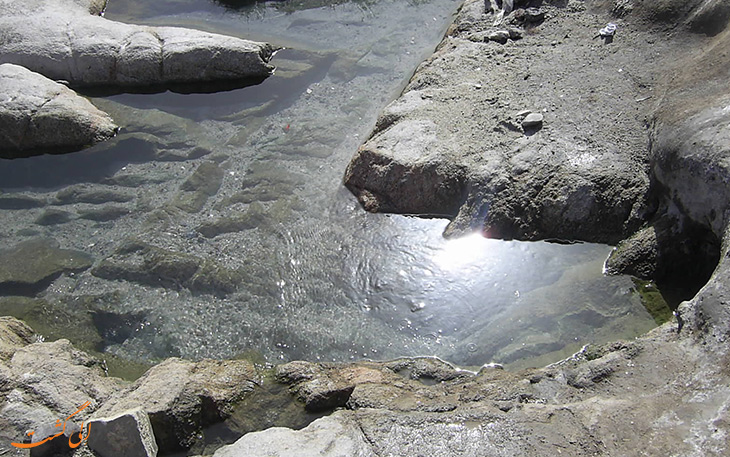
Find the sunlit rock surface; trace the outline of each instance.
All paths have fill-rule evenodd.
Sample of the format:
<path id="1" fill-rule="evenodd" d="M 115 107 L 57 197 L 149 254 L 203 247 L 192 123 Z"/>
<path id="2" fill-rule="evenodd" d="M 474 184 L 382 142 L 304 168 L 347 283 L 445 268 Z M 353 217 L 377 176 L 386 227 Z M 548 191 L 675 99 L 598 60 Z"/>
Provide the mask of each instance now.
<path id="1" fill-rule="evenodd" d="M 73 86 L 144 86 L 175 83 L 210 82 L 225 80 L 261 80 L 270 75 L 273 68 L 267 63 L 274 49 L 270 45 L 188 29 L 167 27 L 145 27 L 118 23 L 90 13 L 95 11 L 93 3 L 75 0 L 29 1 L 4 0 L 0 7 L 0 63 L 16 63 L 53 79 L 67 81 Z"/>
<path id="2" fill-rule="evenodd" d="M 0 158 L 13 158 L 41 152 L 59 153 L 77 150 L 111 138 L 117 133 L 118 127 L 109 115 L 99 110 L 87 100 L 65 86 L 20 66 L 6 63 L 0 66 Z"/>

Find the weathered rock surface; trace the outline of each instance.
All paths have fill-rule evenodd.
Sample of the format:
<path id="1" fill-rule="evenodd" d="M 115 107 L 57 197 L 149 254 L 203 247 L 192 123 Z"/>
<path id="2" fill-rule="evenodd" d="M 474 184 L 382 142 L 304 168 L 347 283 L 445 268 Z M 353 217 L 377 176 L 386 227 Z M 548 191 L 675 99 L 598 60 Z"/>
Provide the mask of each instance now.
<path id="1" fill-rule="evenodd" d="M 336 413 L 330 416 L 319 419 L 304 429 L 296 431 L 286 428 L 272 428 L 262 432 L 249 433 L 235 443 L 221 448 L 215 452 L 214 457 L 233 457 L 275 455 L 282 457 L 288 456 L 307 457 L 337 457 L 341 456 L 362 457 L 376 456 L 360 430 L 357 423 L 341 413 Z"/>
<path id="2" fill-rule="evenodd" d="M 109 418 L 90 420 L 87 426 L 90 431 L 93 427 L 94 433 L 88 435 L 87 443 L 89 448 L 102 457 L 126 456 L 131 457 L 153 457 L 157 455 L 158 449 L 148 415 L 140 408 L 124 412 Z"/>
<path id="3" fill-rule="evenodd" d="M 4 316 L 0 318 L 0 360 L 6 361 L 10 359 L 16 350 L 33 342 L 33 330 L 21 321 L 11 317 Z"/>
<path id="4" fill-rule="evenodd" d="M 173 358 L 155 366 L 128 388 L 117 393 L 96 412 L 97 417 L 116 415 L 133 408 L 142 408 L 148 415 L 159 447 L 167 452 L 189 448 L 196 441 L 198 433 L 204 427 L 223 420 L 230 414 L 232 405 L 254 389 L 257 381 L 257 372 L 250 362 L 239 360 L 222 361 L 208 360 L 193 362 Z"/>
<path id="5" fill-rule="evenodd" d="M 270 75 L 273 68 L 267 63 L 274 50 L 270 45 L 226 36 L 173 27 L 145 27 L 118 23 L 88 13 L 95 10 L 95 2 L 70 0 L 3 0 L 0 10 L 0 63 L 15 63 L 42 74 L 51 79 L 68 81 L 72 86 L 141 86 L 176 83 L 255 80 L 261 80 Z"/>
<path id="6" fill-rule="evenodd" d="M 704 335 L 686 324 L 679 335 L 676 323 L 670 323 L 635 341 L 589 347 L 565 361 L 544 368 L 513 372 L 487 365 L 477 373 L 460 370 L 437 359 L 402 359 L 390 362 L 363 362 L 348 364 L 290 363 L 277 368 L 277 376 L 297 390 L 335 392 L 327 384 L 349 385 L 348 408 L 316 421 L 301 431 L 278 427 L 245 435 L 235 444 L 218 449 L 215 456 L 388 455 L 480 456 L 487 455 L 548 455 L 558 447 L 561 455 L 631 455 L 638 448 L 646 455 L 682 454 L 725 455 L 728 445 L 730 394 L 726 365 L 729 354 L 725 345 L 710 351 L 694 339 Z M 260 376 L 249 362 L 205 360 L 197 363 L 172 358 L 153 368 L 131 386 L 103 376 L 93 360 L 63 341 L 25 345 L 27 326 L 8 320 L 7 330 L 20 338 L 11 361 L 0 363 L 1 387 L 4 394 L 3 416 L 18 438 L 27 428 L 55 422 L 64 408 L 76 411 L 79 394 L 93 400 L 80 419 L 97 425 L 101 417 L 120 416 L 105 423 L 113 424 L 121 418 L 129 423 L 123 427 L 126 446 L 139 439 L 135 454 L 128 448 L 117 455 L 155 455 L 141 440 L 151 441 L 143 412 L 130 413 L 127 408 L 140 408 L 147 413 L 157 443 L 165 453 L 189 447 L 203 427 L 226 418 L 234 404 L 254 390 Z M 89 437 L 89 447 L 99 453 L 114 446 L 116 434 L 105 434 L 97 426 Z M 717 303 L 717 297 L 703 291 L 697 299 Z M 94 444 L 94 433 L 107 442 Z"/>
<path id="7" fill-rule="evenodd" d="M 216 456 L 303 455 L 308 452 L 320 452 L 324 455 L 423 455 L 445 456 L 524 455 L 530 456 L 549 455 L 559 448 L 561 455 L 633 455 L 636 448 L 646 455 L 661 455 L 666 452 L 720 456 L 726 451 L 728 390 L 723 366 L 727 351 L 716 357 L 689 339 L 677 339 L 676 324 L 670 324 L 635 342 L 614 344 L 588 349 L 561 363 L 544 368 L 513 373 L 497 368 L 486 367 L 477 374 L 464 373 L 452 379 L 430 384 L 403 378 L 394 381 L 387 363 L 371 365 L 381 376 L 356 385 L 345 410 L 340 411 L 299 431 L 276 428 L 244 436 L 236 444 L 220 449 Z M 300 382 L 308 383 L 317 378 L 317 367 L 301 365 L 284 369 L 287 373 L 299 373 Z M 328 376 L 332 378 L 351 372 L 352 366 L 332 366 Z M 345 450 L 335 450 L 336 446 L 345 446 Z M 267 443 L 258 448 L 253 443 Z"/>
<path id="8" fill-rule="evenodd" d="M 76 250 L 62 249 L 55 240 L 47 239 L 34 239 L 19 244 L 11 248 L 0 250 L 0 295 L 23 294 L 29 293 L 43 289 L 54 279 L 66 272 L 76 272 L 85 270 L 92 266 L 93 260 L 88 254 Z"/>
<path id="9" fill-rule="evenodd" d="M 13 158 L 45 152 L 62 153 L 80 149 L 111 138 L 116 134 L 118 127 L 108 115 L 98 109 L 87 100 L 66 87 L 39 74 L 17 65 L 5 63 L 0 66 L 0 93 L 2 93 L 0 107 L 0 158 Z"/>
<path id="10" fill-rule="evenodd" d="M 101 362 L 76 349 L 66 340 L 58 340 L 50 343 L 32 343 L 16 349 L 11 359 L 0 364 L 0 392 L 2 400 L 0 410 L 3 421 L 10 429 L 10 434 L 13 442 L 39 442 L 59 432 L 56 426 L 57 420 L 63 422 L 72 415 L 65 427 L 65 435 L 32 449 L 32 455 L 54 455 L 59 450 L 68 450 L 69 437 L 75 442 L 79 441 L 77 435 L 81 422 L 87 419 L 93 411 L 123 384 L 120 379 L 105 377 Z M 32 437 L 25 436 L 28 430 L 34 431 Z"/>
<path id="11" fill-rule="evenodd" d="M 357 152 L 345 173 L 345 183 L 367 210 L 427 215 L 440 214 L 454 219 L 446 234 L 480 230 L 492 237 L 525 239 L 576 239 L 614 243 L 636 231 L 652 214 L 645 120 L 657 105 L 645 102 L 676 60 L 675 36 L 657 42 L 652 26 L 622 23 L 615 41 L 609 45 L 593 40 L 598 26 L 611 18 L 605 2 L 585 1 L 586 8 L 567 7 L 563 2 L 520 2 L 504 21 L 520 25 L 526 32 L 523 39 L 499 46 L 478 38 L 498 32 L 489 2 L 467 1 L 435 54 L 420 66 L 401 96 L 384 111 L 370 139 Z M 662 2 L 687 14 L 706 8 L 708 2 L 674 2 Z M 533 109 L 524 132 L 511 119 L 514 111 Z M 632 10 L 636 15 L 664 21 L 649 11 L 657 6 L 643 3 Z M 696 37 L 682 35 L 684 50 Z"/>

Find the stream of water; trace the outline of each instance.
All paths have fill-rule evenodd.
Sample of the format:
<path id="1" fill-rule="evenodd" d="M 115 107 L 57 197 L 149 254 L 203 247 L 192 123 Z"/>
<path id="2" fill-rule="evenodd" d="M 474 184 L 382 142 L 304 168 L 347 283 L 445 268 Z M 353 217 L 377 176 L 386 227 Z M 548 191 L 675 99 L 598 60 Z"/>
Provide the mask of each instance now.
<path id="1" fill-rule="evenodd" d="M 604 277 L 601 267 L 611 248 L 603 245 L 505 242 L 473 236 L 447 241 L 440 236 L 448 221 L 365 213 L 341 183 L 347 162 L 371 130 L 379 111 L 397 95 L 419 63 L 435 49 L 459 4 L 454 0 L 293 1 L 257 3 L 229 0 L 110 0 L 106 18 L 132 23 L 184 26 L 270 42 L 286 48 L 275 55 L 276 74 L 258 86 L 210 94 L 121 94 L 93 99 L 125 127 L 116 141 L 74 154 L 0 162 L 2 191 L 51 199 L 68 187 L 134 192 L 134 200 L 116 205 L 125 209 L 113 221 L 72 217 L 60 224 L 38 225 L 39 210 L 1 212 L 4 239 L 9 246 L 32 236 L 52 236 L 64 247 L 84 250 L 100 260 L 114 253 L 122 240 L 133 238 L 165 250 L 214 261 L 243 275 L 244 280 L 231 293 L 197 293 L 184 287 L 158 287 L 129 280 L 116 280 L 85 273 L 60 278 L 39 296 L 71 313 L 78 302 L 68 298 L 92 297 L 96 308 L 121 315 L 130 332 L 102 342 L 104 351 L 132 359 L 151 360 L 174 355 L 192 358 L 245 356 L 272 363 L 294 359 L 340 361 L 434 355 L 471 367 L 494 361 L 519 366 L 549 363 L 576 351 L 586 343 L 633 337 L 657 325 L 643 306 L 630 277 Z M 211 162 L 224 171 L 219 189 L 196 211 L 174 209 L 182 185 L 203 162 Z M 249 214 L 250 224 L 212 236 L 202 236 L 199 228 L 212 221 Z M 71 214 L 81 214 L 88 202 L 56 206 Z"/>

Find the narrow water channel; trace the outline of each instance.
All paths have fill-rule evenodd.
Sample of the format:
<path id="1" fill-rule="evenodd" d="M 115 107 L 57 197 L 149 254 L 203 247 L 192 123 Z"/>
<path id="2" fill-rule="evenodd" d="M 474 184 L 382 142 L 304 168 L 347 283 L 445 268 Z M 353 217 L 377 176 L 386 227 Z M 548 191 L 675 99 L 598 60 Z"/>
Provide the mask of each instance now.
<path id="1" fill-rule="evenodd" d="M 78 153 L 0 162 L 1 192 L 48 203 L 32 209 L 0 209 L 0 234 L 6 247 L 37 237 L 56 239 L 62 247 L 92 254 L 97 266 L 81 273 L 62 276 L 37 295 L 46 313 L 79 317 L 99 339 L 94 344 L 104 352 L 136 360 L 155 360 L 172 355 L 193 358 L 242 356 L 269 363 L 298 359 L 340 361 L 434 355 L 468 367 L 496 361 L 517 367 L 549 363 L 578 350 L 584 344 L 636 336 L 657 325 L 643 305 L 630 277 L 604 277 L 601 267 L 611 248 L 599 245 L 504 242 L 473 236 L 447 241 L 440 236 L 448 221 L 365 213 L 341 183 L 346 164 L 372 128 L 379 111 L 397 95 L 419 63 L 435 49 L 458 6 L 458 0 L 290 0 L 272 3 L 225 0 L 109 0 L 106 18 L 126 22 L 190 27 L 270 42 L 285 48 L 275 55 L 276 74 L 258 86 L 207 94 L 118 94 L 92 98 L 124 127 L 116 140 Z M 212 272 L 205 281 L 151 283 L 140 268 L 181 267 L 195 261 Z M 108 195 L 109 201 L 77 197 L 73 195 Z"/>

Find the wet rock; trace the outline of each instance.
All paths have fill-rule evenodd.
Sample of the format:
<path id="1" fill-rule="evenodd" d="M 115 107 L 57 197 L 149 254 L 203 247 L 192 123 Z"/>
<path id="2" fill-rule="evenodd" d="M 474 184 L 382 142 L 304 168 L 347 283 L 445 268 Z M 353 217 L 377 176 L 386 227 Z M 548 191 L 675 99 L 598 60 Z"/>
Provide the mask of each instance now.
<path id="1" fill-rule="evenodd" d="M 204 162 L 199 165 L 195 171 L 181 186 L 181 190 L 196 192 L 201 192 L 209 196 L 215 195 L 221 186 L 224 174 L 223 170 L 215 162 Z"/>
<path id="2" fill-rule="evenodd" d="M 62 85 L 20 66 L 7 63 L 0 65 L 0 91 L 3 95 L 0 111 L 0 158 L 16 158 L 45 153 L 67 152 L 80 149 L 111 138 L 115 135 L 118 129 L 110 117 L 92 105 L 89 101 Z"/>
<path id="3" fill-rule="evenodd" d="M 218 192 L 223 180 L 224 172 L 218 165 L 213 162 L 203 162 L 195 171 L 181 186 L 181 192 L 173 201 L 173 205 L 189 213 L 197 213 L 203 208 L 209 197 L 213 196 Z"/>
<path id="4" fill-rule="evenodd" d="M 69 186 L 58 192 L 55 197 L 53 203 L 59 205 L 65 205 L 81 203 L 95 204 L 116 203 L 125 203 L 133 200 L 135 196 L 129 193 L 99 186 L 85 185 L 80 185 L 76 186 Z"/>
<path id="5" fill-rule="evenodd" d="M 120 206 L 109 205 L 101 208 L 85 209 L 79 210 L 79 218 L 99 222 L 105 222 L 118 219 L 130 213 L 130 209 Z"/>
<path id="6" fill-rule="evenodd" d="M 104 85 L 121 86 L 145 86 L 159 84 L 226 81 L 261 80 L 270 75 L 273 68 L 267 63 L 274 50 L 272 46 L 231 37 L 182 28 L 136 26 L 109 21 L 97 15 L 90 15 L 88 5 L 70 0 L 47 1 L 11 1 L 4 4 L 0 18 L 1 27 L 15 38 L 0 44 L 0 61 L 18 64 L 43 74 L 48 78 L 67 81 L 74 86 Z"/>
<path id="7" fill-rule="evenodd" d="M 337 413 L 317 420 L 302 430 L 297 431 L 281 427 L 271 428 L 264 431 L 250 433 L 245 435 L 233 444 L 221 448 L 215 452 L 214 457 L 231 457 L 248 456 L 253 457 L 275 455 L 283 457 L 335 457 L 344 456 L 373 457 L 377 455 L 371 448 L 366 438 L 360 430 L 357 423 L 340 413 Z"/>
<path id="8" fill-rule="evenodd" d="M 12 316 L 23 321 L 33 328 L 37 334 L 36 339 L 40 341 L 50 341 L 68 337 L 78 348 L 93 350 L 101 343 L 99 334 L 94 329 L 89 311 L 93 306 L 90 297 L 79 296 L 69 299 L 66 303 L 54 301 L 50 302 L 43 299 L 18 296 L 0 297 L 0 315 Z M 69 335 L 69 328 L 74 328 L 73 334 Z"/>
<path id="9" fill-rule="evenodd" d="M 233 291 L 241 281 L 241 276 L 238 271 L 229 269 L 212 260 L 167 250 L 137 241 L 130 241 L 123 244 L 110 256 L 100 262 L 91 272 L 95 276 L 111 280 L 123 279 L 152 286 L 178 289 L 184 287 L 196 293 L 211 293 L 217 295 L 224 295 Z"/>
<path id="10" fill-rule="evenodd" d="M 112 416 L 134 408 L 141 408 L 148 414 L 161 454 L 189 448 L 195 441 L 202 428 L 225 419 L 231 412 L 232 405 L 243 398 L 256 387 L 257 374 L 251 362 L 239 360 L 220 361 L 208 360 L 193 362 L 171 358 L 152 368 L 128 388 L 116 394 L 97 411 L 96 416 Z"/>
<path id="11" fill-rule="evenodd" d="M 34 223 L 38 225 L 47 226 L 63 224 L 75 219 L 76 215 L 70 212 L 62 210 L 52 208 L 44 210 L 35 220 Z"/>
<path id="12" fill-rule="evenodd" d="M 93 323 L 100 335 L 105 345 L 120 344 L 124 343 L 133 333 L 143 328 L 146 322 L 146 315 L 143 313 L 118 313 L 99 310 L 92 310 L 91 317 Z"/>
<path id="13" fill-rule="evenodd" d="M 43 289 L 52 281 L 62 274 L 82 271 L 87 269 L 93 264 L 93 259 L 86 253 L 79 251 L 60 248 L 58 243 L 54 240 L 46 239 L 34 239 L 19 244 L 12 248 L 0 250 L 0 287 L 5 295 L 12 294 L 24 294 Z"/>
<path id="14" fill-rule="evenodd" d="M 654 227 L 648 227 L 636 233 L 629 238 L 621 242 L 611 253 L 606 262 L 605 267 L 607 274 L 629 274 L 644 279 L 655 279 L 657 271 L 658 245 L 657 235 Z"/>
<path id="15" fill-rule="evenodd" d="M 119 456 L 138 457 L 153 457 L 157 455 L 158 449 L 148 415 L 141 409 L 128 410 L 113 417 L 90 420 L 87 427 L 94 430 L 93 434 L 88 435 L 87 446 L 101 457 L 115 457 Z"/>
<path id="16" fill-rule="evenodd" d="M 263 206 L 256 202 L 248 206 L 244 212 L 238 215 L 228 216 L 220 218 L 214 221 L 203 223 L 197 229 L 201 234 L 207 238 L 213 238 L 222 234 L 239 232 L 244 230 L 253 229 L 267 222 L 267 213 Z"/>
<path id="17" fill-rule="evenodd" d="M 462 370 L 447 362 L 435 357 L 423 357 L 419 358 L 408 358 L 400 359 L 384 364 L 387 368 L 409 379 L 418 380 L 424 382 L 443 382 L 470 376 L 472 373 Z"/>
<path id="18" fill-rule="evenodd" d="M 6 316 L 0 316 L 0 360 L 5 361 L 9 360 L 17 350 L 33 342 L 34 331 L 23 322 L 14 318 Z"/>
<path id="19" fill-rule="evenodd" d="M 190 279 L 188 287 L 193 291 L 200 293 L 206 293 L 219 296 L 232 293 L 236 291 L 243 278 L 242 274 L 238 271 L 227 268 L 210 259 L 205 259 L 199 266 L 197 270 Z"/>

